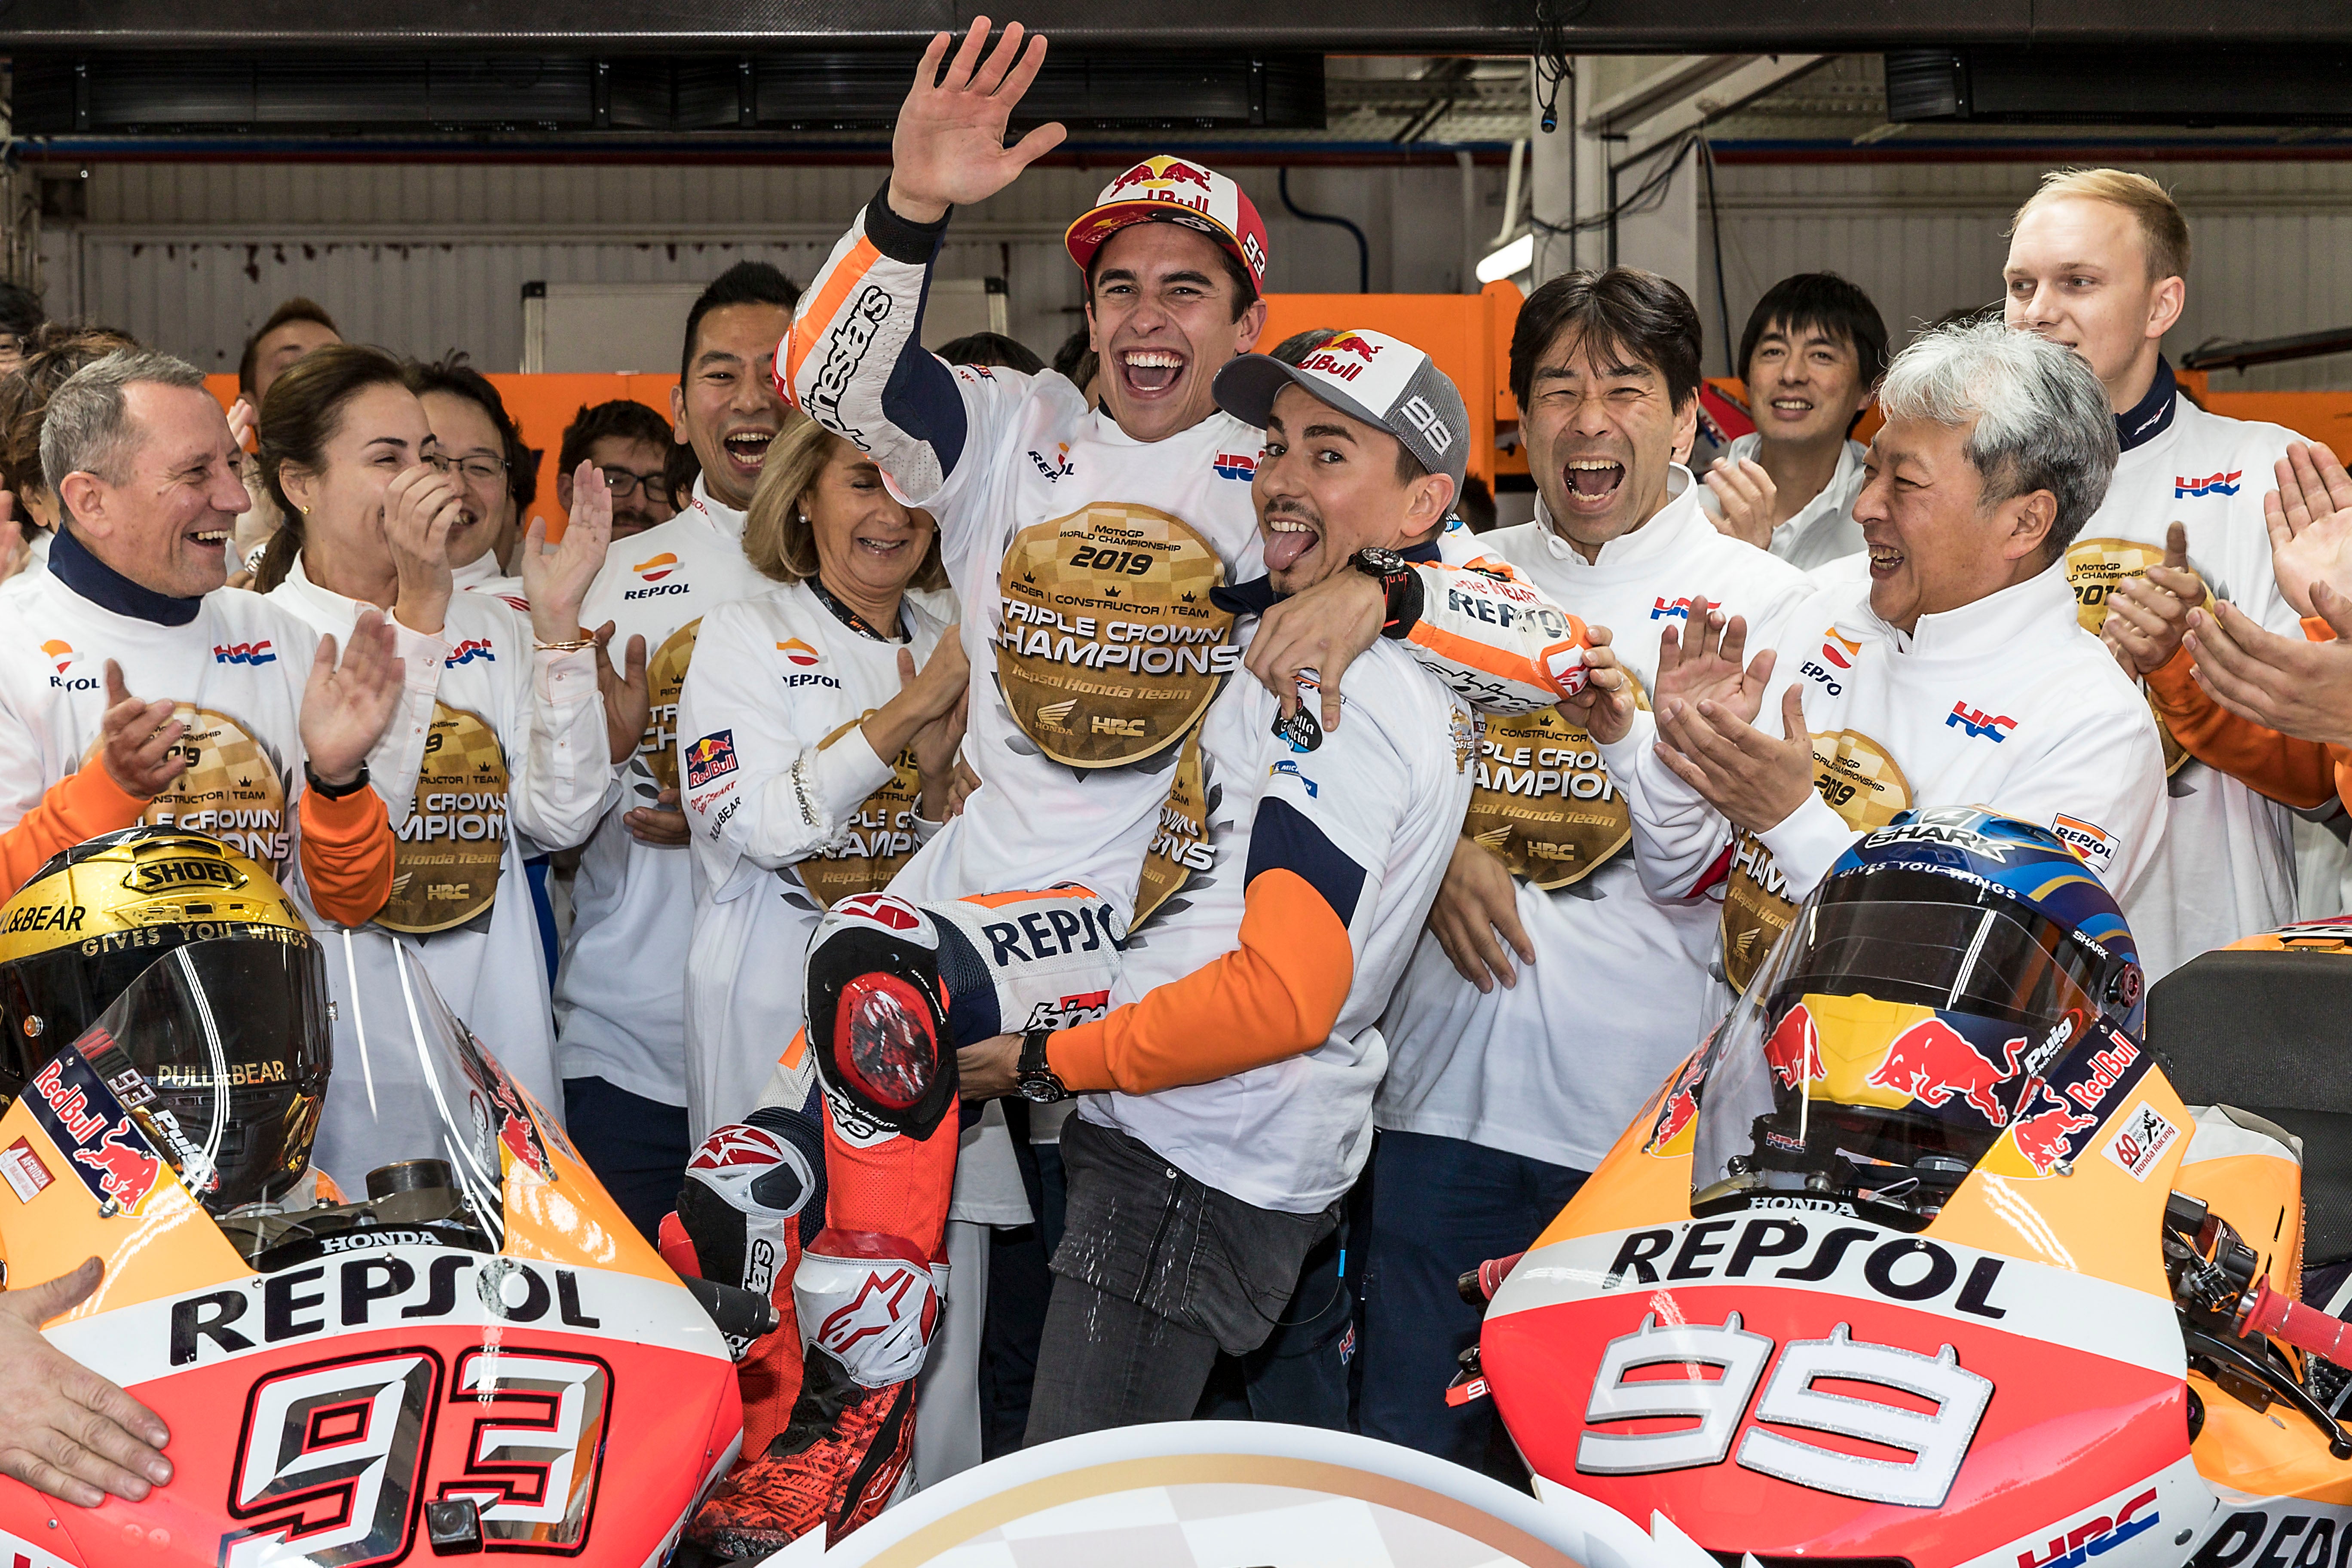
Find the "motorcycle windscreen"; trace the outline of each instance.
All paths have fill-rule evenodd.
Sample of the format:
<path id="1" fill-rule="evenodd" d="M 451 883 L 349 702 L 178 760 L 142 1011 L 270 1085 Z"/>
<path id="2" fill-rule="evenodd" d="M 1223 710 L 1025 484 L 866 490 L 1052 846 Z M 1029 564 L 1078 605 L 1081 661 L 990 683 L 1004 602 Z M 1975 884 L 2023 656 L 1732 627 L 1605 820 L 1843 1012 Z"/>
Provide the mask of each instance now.
<path id="1" fill-rule="evenodd" d="M 2060 1047 L 2083 1037 L 2101 1013 L 2094 994 L 2103 958 L 2063 928 L 1990 892 L 1977 904 L 1956 899 L 1954 879 L 1892 868 L 1825 885 L 1802 907 L 1709 1049 L 1700 1081 L 1693 1174 L 1693 1205 L 1735 1208 L 1744 1195 L 1798 1194 L 1883 1205 L 1893 1218 L 1930 1216 L 2000 1137 L 2024 1101 L 2034 1074 Z"/>
<path id="2" fill-rule="evenodd" d="M 200 1203 L 215 1215 L 280 1197 L 304 1176 L 332 1065 L 323 966 L 316 942 L 299 931 L 255 927 L 257 934 L 189 942 L 148 963 L 75 1044 Z"/>

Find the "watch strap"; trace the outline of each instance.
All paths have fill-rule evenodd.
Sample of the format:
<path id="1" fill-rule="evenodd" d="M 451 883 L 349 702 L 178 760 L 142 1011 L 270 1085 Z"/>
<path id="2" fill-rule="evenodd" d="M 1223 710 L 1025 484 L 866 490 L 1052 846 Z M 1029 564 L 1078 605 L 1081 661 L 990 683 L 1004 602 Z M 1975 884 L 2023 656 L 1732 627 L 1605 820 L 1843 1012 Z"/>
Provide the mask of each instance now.
<path id="1" fill-rule="evenodd" d="M 341 785 L 331 784 L 320 778 L 306 759 L 303 765 L 307 786 L 327 799 L 341 799 L 354 795 L 369 786 L 371 778 L 368 763 L 362 758 L 357 775 L 350 782 Z"/>

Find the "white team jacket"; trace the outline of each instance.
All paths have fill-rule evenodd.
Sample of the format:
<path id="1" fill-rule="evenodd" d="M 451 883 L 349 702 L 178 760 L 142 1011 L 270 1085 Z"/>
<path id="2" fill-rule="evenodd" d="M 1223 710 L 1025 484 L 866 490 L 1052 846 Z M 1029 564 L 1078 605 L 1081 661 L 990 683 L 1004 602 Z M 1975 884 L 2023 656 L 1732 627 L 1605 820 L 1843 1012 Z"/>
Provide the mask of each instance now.
<path id="1" fill-rule="evenodd" d="M 614 544 L 581 611 L 587 628 L 616 623 L 608 655 L 619 668 L 632 635 L 645 637 L 654 710 L 639 752 L 622 770 L 583 855 L 573 888 L 574 916 L 554 989 L 562 1076 L 600 1078 L 633 1094 L 665 1104 L 685 1105 L 685 989 L 693 906 L 688 850 L 645 846 L 630 837 L 621 819 L 676 784 L 677 706 L 701 618 L 709 610 L 775 586 L 752 567 L 741 551 L 743 515 L 713 500 L 698 478 L 688 507 L 668 521 Z"/>
<path id="2" fill-rule="evenodd" d="M 374 775 L 395 834 L 394 889 L 383 910 L 364 928 L 326 927 L 322 933 L 331 993 L 338 1003 L 336 1074 L 313 1157 L 346 1191 L 361 1191 L 368 1169 L 425 1152 L 413 1141 L 434 1117 L 433 1094 L 413 1040 L 393 946 L 406 942 L 443 999 L 551 1115 L 562 1114 L 541 942 L 523 865 L 526 855 L 579 844 L 593 826 L 613 774 L 592 650 L 537 654 L 528 622 L 494 596 L 453 593 L 442 634 L 421 661 L 428 700 L 414 764 L 404 775 Z M 346 637 L 362 606 L 310 581 L 299 558 L 268 599 L 322 633 Z"/>
<path id="3" fill-rule="evenodd" d="M 678 711 L 678 765 L 693 834 L 694 914 L 687 980 L 687 1086 L 691 1135 L 698 1144 L 716 1126 L 749 1114 L 803 1021 L 804 951 L 824 908 L 853 893 L 881 890 L 918 846 L 912 757 L 878 758 L 856 725 L 898 692 L 898 652 L 908 648 L 920 668 L 946 626 L 910 595 L 902 606 L 908 641 L 881 641 L 843 624 L 806 584 L 797 584 L 720 607 L 706 617 Z M 796 1065 L 799 1095 L 784 1095 L 796 1110 L 814 1078 L 805 1056 Z"/>
<path id="4" fill-rule="evenodd" d="M 2273 465 L 2297 436 L 2281 426 L 2209 415 L 2173 391 L 2173 377 L 2166 367 L 2139 407 L 2117 420 L 2126 446 L 2105 500 L 2068 553 L 2067 567 L 2084 626 L 2095 631 L 2105 621 L 2106 592 L 2116 580 L 2161 561 L 2168 522 L 2185 523 L 2190 560 L 2213 592 L 2274 633 L 2299 637 L 2298 618 L 2278 590 L 2263 508 L 2263 494 L 2274 487 Z M 2125 890 L 2124 908 L 2151 982 L 2199 953 L 2294 920 L 2297 912 L 2292 813 L 2244 784 L 2190 758 L 2170 774 L 2168 828 L 2142 880 Z"/>
<path id="5" fill-rule="evenodd" d="M 1863 485 L 1866 446 L 1850 439 L 1843 443 L 1832 479 L 1809 504 L 1775 529 L 1769 547 L 1771 554 L 1807 573 L 1864 551 L 1860 524 L 1853 518 L 1852 506 Z M 1759 436 L 1752 432 L 1733 440 L 1727 456 L 1733 460 L 1753 459 L 1761 444 Z M 1713 491 L 1701 482 L 1697 502 L 1710 517 L 1720 517 L 1720 506 Z"/>
<path id="6" fill-rule="evenodd" d="M 1737 831 L 1653 753 L 1656 725 L 1647 713 L 1603 757 L 1633 800 L 1637 859 L 1645 885 L 1666 898 L 1721 897 L 1720 967 L 1734 988 L 1744 986 L 1801 902 L 1858 834 L 1912 806 L 1983 805 L 2053 829 L 2114 889 L 2129 887 L 2151 859 L 2165 820 L 2161 756 L 2151 710 L 2101 643 L 2079 626 L 2063 563 L 1954 611 L 1922 616 L 1908 637 L 1871 613 L 1867 583 L 1821 588 L 1793 605 L 1774 645 L 1780 656 L 1757 721 L 1777 733 L 1784 689 L 1799 683 L 1817 763 L 1816 795 L 1761 836 Z"/>
<path id="7" fill-rule="evenodd" d="M 203 597 L 194 620 L 173 626 L 84 596 L 52 572 L 13 579 L 0 608 L 0 829 L 20 821 L 47 788 L 77 770 L 99 733 L 107 704 L 103 674 L 108 658 L 120 663 L 128 690 L 142 698 L 174 700 L 196 756 L 172 792 L 157 798 L 141 820 L 210 833 L 270 868 L 315 925 L 323 923 L 310 901 L 296 857 L 297 804 L 306 785 L 298 718 L 319 637 L 310 626 L 258 595 L 226 587 Z M 408 669 L 403 706 L 369 757 L 371 773 L 394 773 L 403 768 L 404 738 L 430 707 L 430 686 L 419 671 L 435 641 L 395 626 L 396 647 Z"/>
<path id="8" fill-rule="evenodd" d="M 1700 1038 L 1717 994 L 1706 973 L 1719 914 L 1710 901 L 1652 898 L 1636 874 L 1630 807 L 1589 736 L 1549 710 L 1522 719 L 1486 720 L 1466 832 L 1513 870 L 1518 916 L 1538 956 L 1518 969 L 1516 986 L 1483 994 L 1459 976 L 1433 937 L 1424 933 L 1382 1020 L 1391 1058 L 1375 1111 L 1378 1127 L 1459 1139 L 1574 1169 L 1592 1170 L 1664 1076 Z M 1791 605 L 1809 591 L 1796 567 L 1719 532 L 1698 504 L 1706 489 L 1675 468 L 1670 502 L 1642 529 L 1609 542 L 1591 563 L 1554 532 L 1539 502 L 1536 521 L 1476 537 L 1475 549 L 1507 561 L 1554 605 L 1612 632 L 1612 649 L 1646 694 L 1653 684 L 1662 631 L 1688 627 L 1690 601 L 1700 597 L 1748 620 L 1755 646 L 1769 646 Z"/>

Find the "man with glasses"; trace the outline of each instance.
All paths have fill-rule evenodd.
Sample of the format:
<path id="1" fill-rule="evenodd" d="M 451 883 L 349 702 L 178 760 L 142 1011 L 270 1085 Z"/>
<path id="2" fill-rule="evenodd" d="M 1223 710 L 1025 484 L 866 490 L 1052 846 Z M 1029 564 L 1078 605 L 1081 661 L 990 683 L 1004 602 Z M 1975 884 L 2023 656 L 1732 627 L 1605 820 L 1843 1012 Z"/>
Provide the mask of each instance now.
<path id="1" fill-rule="evenodd" d="M 448 550 L 455 587 L 500 596 L 520 611 L 529 609 L 520 579 L 507 573 L 505 565 L 520 535 L 519 515 L 535 496 L 536 465 L 493 384 L 456 353 L 436 363 L 410 365 L 407 385 L 422 403 L 437 444 L 438 456 L 428 459 L 439 470 L 457 479 L 466 502 L 459 521 L 451 531 Z"/>
<path id="2" fill-rule="evenodd" d="M 612 494 L 614 539 L 625 538 L 672 518 L 676 510 L 665 476 L 667 454 L 674 440 L 669 424 L 656 409 L 633 400 L 617 399 L 593 406 L 583 405 L 562 435 L 556 485 L 558 504 L 568 511 L 572 503 L 572 476 L 583 460 L 592 462 L 602 471 Z"/>

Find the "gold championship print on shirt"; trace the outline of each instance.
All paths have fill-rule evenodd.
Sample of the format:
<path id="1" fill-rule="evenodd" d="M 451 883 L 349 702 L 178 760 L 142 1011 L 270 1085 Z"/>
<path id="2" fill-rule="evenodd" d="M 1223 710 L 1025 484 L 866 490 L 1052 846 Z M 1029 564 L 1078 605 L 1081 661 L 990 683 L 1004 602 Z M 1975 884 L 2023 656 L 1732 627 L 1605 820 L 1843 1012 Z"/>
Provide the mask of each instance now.
<path id="1" fill-rule="evenodd" d="M 673 633 L 647 660 L 646 672 L 651 706 L 648 725 L 635 759 L 649 770 L 662 790 L 678 789 L 677 718 L 682 687 L 698 641 L 699 616 Z"/>
<path id="2" fill-rule="evenodd" d="M 491 908 L 497 893 L 508 833 L 509 775 L 502 749 L 492 728 L 476 713 L 436 702 L 410 814 L 395 831 L 393 892 L 373 923 L 395 931 L 422 936 L 466 924 Z"/>
<path id="3" fill-rule="evenodd" d="M 845 897 L 884 889 L 917 847 L 912 827 L 919 796 L 919 774 L 911 748 L 902 748 L 893 763 L 893 777 L 866 799 L 839 842 L 799 862 L 795 868 L 804 887 L 822 907 L 829 909 Z M 818 747 L 821 752 L 856 731 L 875 710 L 871 710 L 827 735 Z"/>
<path id="4" fill-rule="evenodd" d="M 1578 883 L 1624 847 L 1632 837 L 1631 807 L 1611 777 L 1588 731 L 1565 720 L 1551 707 L 1517 717 L 1486 716 L 1478 746 L 1475 784 L 1463 832 L 1501 859 L 1512 875 L 1547 892 Z M 1636 703 L 1646 711 L 1650 702 L 1639 681 L 1627 672 Z"/>
<path id="5" fill-rule="evenodd" d="M 1132 930 L 1140 930 L 1149 919 L 1198 874 L 1213 870 L 1215 857 L 1210 820 L 1222 790 L 1213 795 L 1196 727 L 1187 734 L 1139 873 Z"/>
<path id="6" fill-rule="evenodd" d="M 1002 623 L 997 638 L 997 669 L 1008 706 L 1024 733 L 1053 759 L 1081 769 L 1124 765 L 1153 755 L 1181 740 L 1241 658 L 1231 641 L 1233 616 L 1211 605 L 1210 592 L 1223 582 L 1223 564 L 1195 529 L 1173 517 L 1140 504 L 1100 501 L 1069 516 L 1032 526 L 1014 537 L 1001 575 Z"/>
<path id="7" fill-rule="evenodd" d="M 1722 917 L 1725 975 L 1735 990 L 1743 992 L 1775 942 L 1792 921 L 1797 903 L 1787 896 L 1786 883 L 1770 853 L 1754 835 L 1742 831 L 1737 833 Z M 1854 731 L 1813 735 L 1811 744 L 1817 766 L 1815 786 L 1822 798 L 1855 831 L 1868 831 L 1884 826 L 1913 804 L 1908 784 L 1900 768 L 1878 743 Z"/>
<path id="8" fill-rule="evenodd" d="M 282 880 L 289 869 L 290 834 L 287 824 L 285 780 L 268 748 L 231 717 L 181 702 L 173 715 L 186 730 L 174 749 L 188 762 L 185 771 L 140 815 L 140 824 L 179 827 L 210 834 L 268 868 Z"/>
<path id="9" fill-rule="evenodd" d="M 2109 610 L 2109 595 L 2126 579 L 2144 575 L 2147 567 L 2164 562 L 2163 547 L 2115 539 L 2078 540 L 2066 554 L 2067 574 L 2077 600 L 2079 623 L 2094 636 L 2100 635 Z M 2155 714 L 2168 776 L 2178 771 L 2189 755 L 2173 737 L 2159 710 Z M 2209 590 L 2206 605 L 2210 607 L 2211 595 Z"/>

